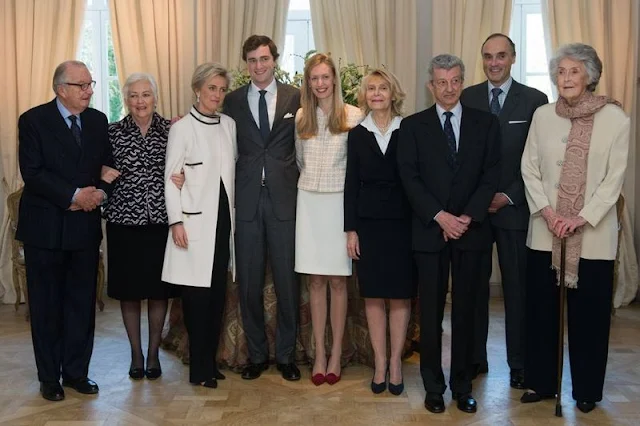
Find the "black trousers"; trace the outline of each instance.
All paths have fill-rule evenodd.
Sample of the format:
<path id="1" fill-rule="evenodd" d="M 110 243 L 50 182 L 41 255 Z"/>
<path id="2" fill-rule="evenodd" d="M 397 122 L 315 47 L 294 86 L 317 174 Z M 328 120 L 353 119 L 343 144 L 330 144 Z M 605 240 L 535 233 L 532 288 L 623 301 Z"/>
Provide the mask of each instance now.
<path id="1" fill-rule="evenodd" d="M 494 240 L 496 244 L 501 274 L 505 314 L 505 326 L 507 361 L 510 369 L 523 369 L 525 353 L 525 326 L 526 262 L 527 257 L 526 238 L 527 232 L 523 230 L 510 230 L 492 227 Z M 492 256 L 487 256 L 485 270 L 483 274 L 485 278 L 478 293 L 474 326 L 475 330 L 473 364 L 482 364 L 487 362 L 487 343 L 489 324 L 489 316 L 490 278 L 492 270 Z"/>
<path id="2" fill-rule="evenodd" d="M 44 249 L 29 245 L 24 246 L 31 330 L 38 375 L 40 382 L 50 382 L 59 381 L 62 373 L 63 380 L 75 380 L 87 377 L 94 339 L 96 287 L 99 253 L 99 248 L 97 244 L 90 249 L 73 251 Z"/>
<path id="3" fill-rule="evenodd" d="M 250 361 L 254 363 L 269 362 L 269 350 L 265 327 L 263 295 L 264 291 L 267 253 L 270 262 L 277 302 L 277 311 L 275 351 L 276 362 L 283 364 L 295 362 L 295 349 L 298 330 L 300 282 L 294 270 L 295 262 L 295 220 L 280 220 L 275 215 L 268 187 L 262 187 L 259 197 L 256 215 L 252 221 L 236 221 L 236 243 L 237 277 L 241 312 Z"/>
<path id="4" fill-rule="evenodd" d="M 224 186 L 221 181 L 220 186 L 220 197 L 216 233 L 215 250 L 212 277 L 210 287 L 199 287 L 183 286 L 181 290 L 183 312 L 185 324 L 189 338 L 189 351 L 190 355 L 189 382 L 194 383 L 200 383 L 213 378 L 214 373 L 217 369 L 216 358 L 220 337 L 225 305 L 228 269 L 230 254 L 230 243 L 231 223 L 228 198 Z"/>
<path id="5" fill-rule="evenodd" d="M 601 401 L 607 361 L 611 311 L 614 260 L 594 260 L 580 259 L 578 289 L 567 289 L 567 319 L 568 341 L 573 393 L 573 399 L 581 401 Z M 528 264 L 526 326 L 526 340 L 525 379 L 527 387 L 541 394 L 556 394 L 557 381 L 557 355 L 559 314 L 559 291 L 555 271 L 551 270 L 551 252 L 528 250 Z"/>
<path id="6" fill-rule="evenodd" d="M 480 284 L 483 262 L 486 256 L 490 256 L 490 251 L 467 251 L 456 249 L 450 244 L 437 253 L 415 252 L 415 259 L 417 264 L 420 311 L 420 370 L 426 392 L 443 394 L 446 388 L 442 366 L 442 323 L 448 285 L 449 271 L 451 267 L 452 284 L 451 341 L 451 356 L 450 385 L 452 392 L 471 393 L 473 343 L 474 333 L 473 323 L 477 290 Z"/>

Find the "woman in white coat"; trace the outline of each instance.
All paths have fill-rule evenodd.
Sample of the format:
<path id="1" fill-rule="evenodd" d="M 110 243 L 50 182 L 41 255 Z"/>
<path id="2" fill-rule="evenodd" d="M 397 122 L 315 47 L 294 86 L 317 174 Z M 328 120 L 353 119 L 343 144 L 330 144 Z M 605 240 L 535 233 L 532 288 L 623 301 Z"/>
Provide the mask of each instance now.
<path id="1" fill-rule="evenodd" d="M 230 261 L 234 271 L 233 220 L 235 161 L 237 156 L 235 123 L 233 119 L 217 112 L 223 101 L 229 85 L 229 75 L 221 65 L 214 63 L 205 63 L 198 66 L 193 74 L 191 86 L 196 96 L 196 103 L 187 115 L 173 125 L 169 133 L 166 159 L 165 180 L 165 194 L 169 226 L 172 232 L 167 241 L 162 279 L 167 282 L 183 286 L 181 292 L 185 324 L 189 338 L 190 364 L 190 380 L 192 384 L 213 388 L 217 387 L 217 380 L 224 379 L 215 362 L 223 316 L 226 293 L 227 273 Z M 170 175 L 184 170 L 185 182 L 181 189 L 175 186 Z"/>

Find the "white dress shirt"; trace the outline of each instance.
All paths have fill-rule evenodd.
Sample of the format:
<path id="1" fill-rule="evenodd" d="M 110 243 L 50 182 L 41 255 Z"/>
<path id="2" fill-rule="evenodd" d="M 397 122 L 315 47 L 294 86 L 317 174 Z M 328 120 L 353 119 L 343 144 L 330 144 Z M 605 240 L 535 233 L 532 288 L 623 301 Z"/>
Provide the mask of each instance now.
<path id="1" fill-rule="evenodd" d="M 397 116 L 393 117 L 385 134 L 383 135 L 380 130 L 376 125 L 372 115 L 374 113 L 370 112 L 369 113 L 362 122 L 361 125 L 374 134 L 377 143 L 382 153 L 385 154 L 389 144 L 391 137 L 393 131 L 399 128 L 403 117 Z"/>
<path id="2" fill-rule="evenodd" d="M 460 130 L 461 121 L 462 115 L 462 106 L 459 100 L 455 107 L 449 110 L 454 114 L 451 118 L 451 122 L 456 140 L 456 150 L 459 150 Z M 442 126 L 444 130 L 444 125 L 447 117 L 443 114 L 448 110 L 446 110 L 436 103 L 436 110 Z"/>
<path id="3" fill-rule="evenodd" d="M 277 84 L 275 78 L 272 81 L 264 90 L 266 90 L 265 97 L 267 108 L 270 129 L 272 128 L 275 116 L 277 97 Z M 260 89 L 251 81 L 248 91 L 247 98 L 250 110 L 257 126 L 259 127 L 259 107 Z"/>

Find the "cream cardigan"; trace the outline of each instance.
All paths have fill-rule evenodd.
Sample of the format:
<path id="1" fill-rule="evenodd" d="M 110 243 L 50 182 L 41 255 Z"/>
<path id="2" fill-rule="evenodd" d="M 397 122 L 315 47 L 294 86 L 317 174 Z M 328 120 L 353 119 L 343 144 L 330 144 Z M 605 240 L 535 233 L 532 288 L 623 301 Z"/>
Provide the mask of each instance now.
<path id="1" fill-rule="evenodd" d="M 618 232 L 618 222 L 615 204 L 621 191 L 627 164 L 630 124 L 630 120 L 619 107 L 609 104 L 595 114 L 588 161 L 584 208 L 578 214 L 585 219 L 581 258 L 587 259 L 614 260 L 616 255 Z M 570 120 L 556 115 L 554 103 L 539 107 L 534 114 L 522 158 L 521 164 L 526 196 L 531 213 L 526 246 L 534 250 L 551 251 L 552 245 L 552 235 L 540 211 L 549 204 L 555 211 L 558 186 L 565 152 L 567 139 L 571 126 Z"/>

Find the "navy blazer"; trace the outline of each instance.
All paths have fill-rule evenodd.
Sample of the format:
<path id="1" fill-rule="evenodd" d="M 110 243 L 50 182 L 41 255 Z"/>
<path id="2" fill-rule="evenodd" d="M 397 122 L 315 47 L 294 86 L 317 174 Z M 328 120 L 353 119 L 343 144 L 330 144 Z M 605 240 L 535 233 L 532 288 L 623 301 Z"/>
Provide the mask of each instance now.
<path id="1" fill-rule="evenodd" d="M 31 109 L 21 115 L 18 122 L 19 138 L 19 166 L 25 184 L 20 206 L 16 238 L 26 244 L 53 250 L 79 250 L 98 245 L 102 237 L 100 207 L 90 212 L 68 210 L 76 188 L 94 186 L 110 194 L 111 186 L 100 180 L 102 165 L 113 166 L 108 136 L 107 118 L 104 114 L 90 107 L 80 114 L 82 126 L 82 147 L 78 146 L 67 124 L 58 109 L 55 100 Z"/>
<path id="2" fill-rule="evenodd" d="M 492 114 L 463 106 L 456 167 L 447 160 L 449 152 L 448 143 L 434 105 L 430 108 L 405 118 L 401 123 L 397 154 L 400 176 L 413 211 L 412 227 L 413 231 L 413 247 L 414 251 L 435 252 L 442 250 L 446 244 L 451 244 L 462 250 L 483 250 L 491 248 L 492 240 L 490 225 L 487 219 L 488 208 L 497 188 L 500 175 L 500 136 L 498 120 Z M 434 219 L 435 215 L 442 210 L 457 216 L 466 214 L 472 218 L 470 227 L 459 240 L 444 241 L 442 230 Z"/>
<path id="3" fill-rule="evenodd" d="M 397 150 L 399 130 L 393 131 L 386 151 L 383 155 L 374 134 L 360 124 L 349 131 L 347 143 L 347 163 L 344 196 L 344 231 L 358 231 L 358 218 L 377 219 L 410 219 L 411 211 L 398 173 L 397 158 Z"/>
<path id="4" fill-rule="evenodd" d="M 549 102 L 545 94 L 533 88 L 521 84 L 513 80 L 498 118 L 500 124 L 502 140 L 501 149 L 501 171 L 498 192 L 504 192 L 512 201 L 514 205 L 507 205 L 494 214 L 490 214 L 490 220 L 494 226 L 505 229 L 526 230 L 528 226 L 529 216 L 529 209 L 525 198 L 524 185 L 520 165 L 522 155 L 534 112 L 540 106 Z M 477 109 L 489 112 L 490 108 L 489 104 L 488 83 L 484 82 L 464 89 L 461 96 L 461 104 Z"/>

